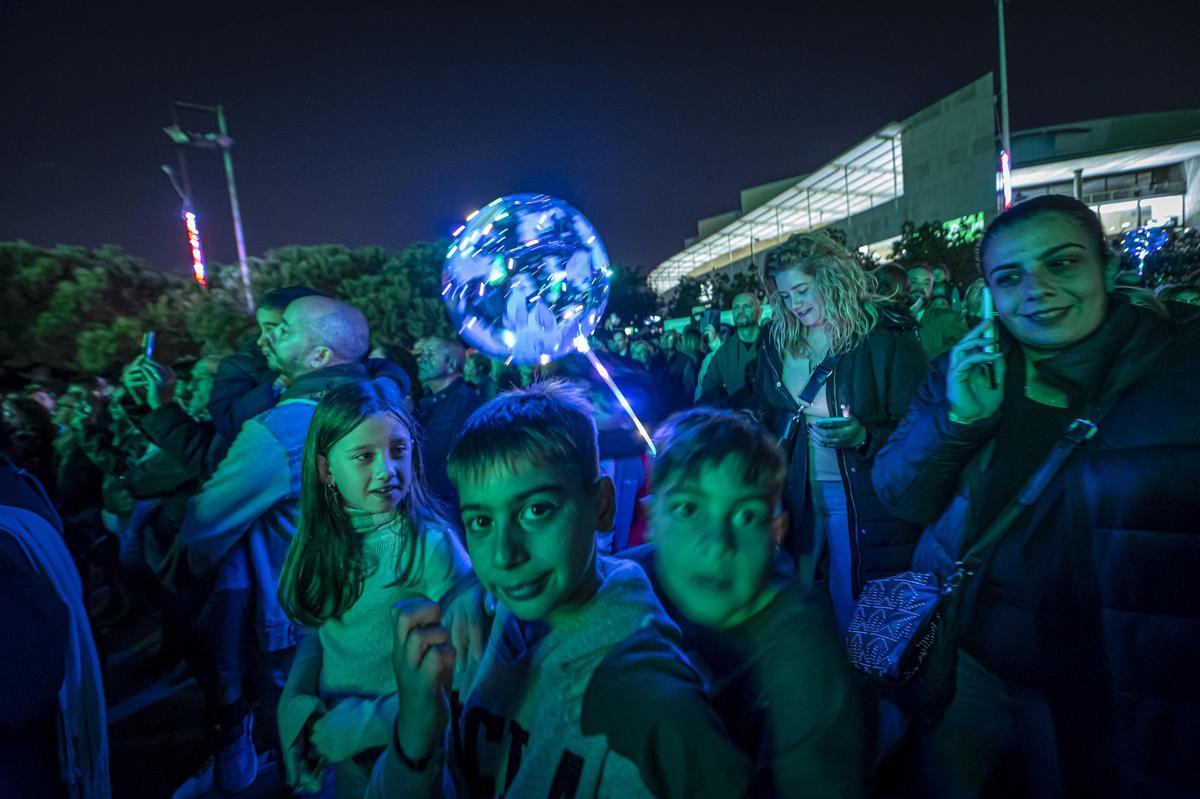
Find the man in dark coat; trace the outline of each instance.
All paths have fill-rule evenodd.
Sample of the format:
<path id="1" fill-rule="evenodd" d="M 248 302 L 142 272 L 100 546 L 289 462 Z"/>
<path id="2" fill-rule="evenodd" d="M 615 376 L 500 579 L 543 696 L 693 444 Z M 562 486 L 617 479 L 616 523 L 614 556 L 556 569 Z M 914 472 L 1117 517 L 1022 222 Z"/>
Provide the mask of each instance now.
<path id="1" fill-rule="evenodd" d="M 463 379 L 462 374 L 465 361 L 465 350 L 460 343 L 432 336 L 417 343 L 416 354 L 420 378 L 424 393 L 417 410 L 418 419 L 422 426 L 424 438 L 422 443 L 428 488 L 434 496 L 450 505 L 453 511 L 457 513 L 457 495 L 446 473 L 446 460 L 450 449 L 467 419 L 482 403 L 478 394 Z"/>
<path id="2" fill-rule="evenodd" d="M 1098 432 L 1083 444 L 965 584 L 962 596 L 968 619 L 958 644 L 955 695 L 938 724 L 917 745 L 923 797 L 976 795 L 999 782 L 1013 795 L 1200 796 L 1200 718 L 1195 665 L 1200 661 L 1200 606 L 1194 587 L 1200 563 L 1200 315 L 1194 309 L 1139 306 L 1112 289 L 1117 260 L 1107 253 L 1100 223 L 1087 207 L 1070 198 L 1047 195 L 1021 204 L 992 222 L 981 244 L 981 269 L 996 299 L 997 330 L 984 321 L 934 365 L 903 422 L 876 459 L 873 477 L 880 497 L 897 515 L 926 525 L 913 565 L 949 578 L 964 551 L 1020 490 L 1073 419 L 1098 416 Z"/>

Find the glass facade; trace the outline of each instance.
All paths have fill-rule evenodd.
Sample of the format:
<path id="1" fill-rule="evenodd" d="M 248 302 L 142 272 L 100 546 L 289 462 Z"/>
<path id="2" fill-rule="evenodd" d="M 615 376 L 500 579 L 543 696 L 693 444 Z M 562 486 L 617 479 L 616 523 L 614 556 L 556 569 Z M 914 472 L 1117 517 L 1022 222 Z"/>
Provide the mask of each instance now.
<path id="1" fill-rule="evenodd" d="M 1139 171 L 1096 176 L 1084 176 L 1082 183 L 1082 198 L 1099 216 L 1107 234 L 1114 235 L 1153 221 L 1159 224 L 1182 224 L 1186 181 L 1183 167 L 1180 163 L 1163 167 Z M 1075 192 L 1072 180 L 1020 188 L 1014 191 L 1014 202 L 1048 194 L 1074 196 Z"/>

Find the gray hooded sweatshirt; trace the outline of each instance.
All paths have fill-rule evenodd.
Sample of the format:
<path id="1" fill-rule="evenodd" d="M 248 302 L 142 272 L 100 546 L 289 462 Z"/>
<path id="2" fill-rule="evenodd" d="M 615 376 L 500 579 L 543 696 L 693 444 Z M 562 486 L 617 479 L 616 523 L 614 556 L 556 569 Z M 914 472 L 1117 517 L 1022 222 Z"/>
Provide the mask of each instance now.
<path id="1" fill-rule="evenodd" d="M 583 735 L 578 721 L 570 721 L 564 694 L 573 683 L 571 663 L 608 650 L 640 629 L 676 641 L 679 631 L 664 612 L 642 570 L 636 564 L 599 557 L 598 564 L 603 584 L 589 601 L 549 631 L 544 624 L 522 623 L 501 605 L 484 657 L 467 681 L 466 703 L 455 700 L 446 739 L 421 770 L 416 772 L 397 750 L 396 738 L 376 763 L 367 799 L 440 797 L 520 797 L 524 799 L 587 799 L 603 797 L 637 798 L 653 796 L 642 780 L 636 764 L 611 750 L 604 735 Z"/>

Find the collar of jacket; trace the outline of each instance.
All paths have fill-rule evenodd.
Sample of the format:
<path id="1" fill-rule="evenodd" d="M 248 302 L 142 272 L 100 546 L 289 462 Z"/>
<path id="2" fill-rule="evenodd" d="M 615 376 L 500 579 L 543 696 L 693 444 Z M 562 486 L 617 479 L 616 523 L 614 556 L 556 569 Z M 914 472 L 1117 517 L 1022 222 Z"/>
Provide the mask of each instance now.
<path id="1" fill-rule="evenodd" d="M 365 365 L 361 363 L 348 363 L 319 369 L 301 376 L 280 396 L 280 402 L 297 398 L 321 395 L 334 388 L 353 382 L 368 380 L 370 376 Z"/>
<path id="2" fill-rule="evenodd" d="M 1109 308 L 1100 326 L 1078 343 L 1052 356 L 1036 362 L 1035 367 L 1050 382 L 1067 391 L 1073 406 L 1095 402 L 1111 390 L 1121 390 L 1126 380 L 1121 376 L 1130 370 L 1140 373 L 1147 359 L 1157 357 L 1171 340 L 1166 328 L 1172 326 L 1171 321 L 1150 309 L 1136 307 L 1125 294 L 1115 293 L 1109 295 Z"/>

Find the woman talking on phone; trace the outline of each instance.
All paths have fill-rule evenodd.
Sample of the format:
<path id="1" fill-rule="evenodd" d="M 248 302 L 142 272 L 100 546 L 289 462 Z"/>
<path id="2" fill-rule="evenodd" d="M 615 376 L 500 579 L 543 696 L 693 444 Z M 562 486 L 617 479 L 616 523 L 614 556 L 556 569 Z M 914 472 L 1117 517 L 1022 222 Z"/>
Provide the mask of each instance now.
<path id="1" fill-rule="evenodd" d="M 1012 796 L 1200 796 L 1200 694 L 1195 677 L 1200 655 L 1200 606 L 1195 587 L 1200 566 L 1200 309 L 1172 308 L 1170 315 L 1151 298 L 1137 303 L 1112 289 L 1117 266 L 1095 214 L 1075 199 L 1051 194 L 1019 204 L 993 221 L 981 239 L 979 259 L 996 317 L 982 320 L 949 354 L 935 362 L 908 415 L 877 457 L 873 478 L 882 500 L 901 517 L 926 525 L 913 566 L 951 580 L 966 549 L 983 539 L 987 552 L 979 567 L 959 577 L 960 624 L 948 651 L 957 654 L 946 670 L 956 677 L 948 705 L 922 715 L 939 721 L 916 742 L 922 797 L 972 797 L 994 790 Z"/>
<path id="2" fill-rule="evenodd" d="M 798 580 L 810 584 L 827 581 L 839 632 L 844 633 L 858 593 L 864 581 L 907 570 L 920 527 L 896 518 L 878 501 L 870 479 L 873 458 L 904 414 L 928 367 L 911 317 L 905 309 L 874 294 L 874 280 L 846 249 L 822 233 L 796 234 L 770 252 L 760 272 L 774 315 L 763 338 L 754 385 L 756 405 L 770 428 L 778 436 L 790 461 L 785 498 L 790 521 L 786 547 L 796 560 Z"/>

